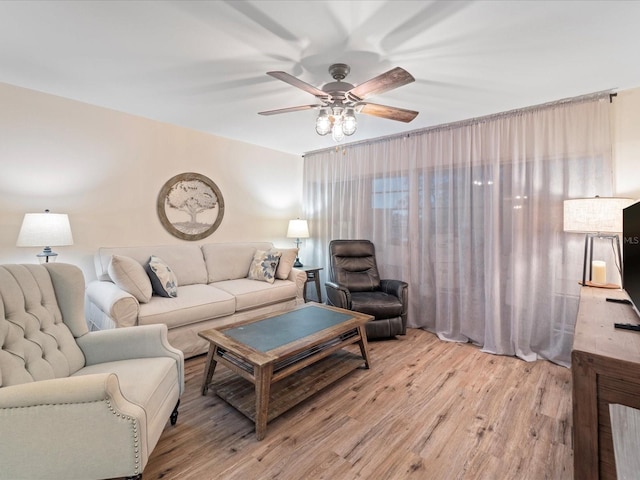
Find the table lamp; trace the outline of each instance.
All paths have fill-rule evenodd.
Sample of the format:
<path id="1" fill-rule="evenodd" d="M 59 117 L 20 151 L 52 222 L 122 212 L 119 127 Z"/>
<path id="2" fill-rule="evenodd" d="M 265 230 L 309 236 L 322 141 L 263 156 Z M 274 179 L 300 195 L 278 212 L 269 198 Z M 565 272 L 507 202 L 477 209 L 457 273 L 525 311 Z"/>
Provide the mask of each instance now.
<path id="1" fill-rule="evenodd" d="M 69 221 L 67 214 L 60 214 L 50 213 L 48 209 L 43 213 L 26 213 L 18 236 L 17 247 L 44 247 L 43 251 L 37 255 L 40 263 L 44 263 L 55 262 L 56 258 L 58 254 L 51 250 L 51 246 L 62 246 L 73 245 L 73 239 Z"/>
<path id="2" fill-rule="evenodd" d="M 302 238 L 309 238 L 309 233 L 307 221 L 299 219 L 290 220 L 288 225 L 287 238 L 295 238 L 296 247 L 299 249 L 300 244 Z M 296 267 L 303 267 L 303 265 L 300 261 L 298 255 L 295 262 L 293 266 Z"/>
<path id="3" fill-rule="evenodd" d="M 586 233 L 584 255 L 582 285 L 587 285 L 587 281 L 593 285 L 606 285 L 606 262 L 598 260 L 593 261 L 593 238 L 611 239 L 614 253 L 617 257 L 618 269 L 622 277 L 622 263 L 620 241 L 618 233 L 622 232 L 622 210 L 636 201 L 634 199 L 618 197 L 601 197 L 597 196 L 592 198 L 581 198 L 564 200 L 564 232 L 571 232 Z M 589 273 L 587 280 L 587 269 Z"/>

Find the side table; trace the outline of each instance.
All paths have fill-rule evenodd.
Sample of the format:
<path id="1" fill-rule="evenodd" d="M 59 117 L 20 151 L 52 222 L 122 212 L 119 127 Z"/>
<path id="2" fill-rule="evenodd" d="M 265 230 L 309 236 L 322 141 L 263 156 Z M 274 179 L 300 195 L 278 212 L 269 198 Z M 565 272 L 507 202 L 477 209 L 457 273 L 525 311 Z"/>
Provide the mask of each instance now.
<path id="1" fill-rule="evenodd" d="M 307 284 L 310 282 L 315 282 L 317 297 L 319 303 L 322 303 L 322 299 L 319 272 L 324 268 L 315 266 L 307 267 L 296 267 L 306 273 L 307 277 L 304 287 L 304 291 L 303 295 L 304 297 L 304 301 L 307 302 Z"/>

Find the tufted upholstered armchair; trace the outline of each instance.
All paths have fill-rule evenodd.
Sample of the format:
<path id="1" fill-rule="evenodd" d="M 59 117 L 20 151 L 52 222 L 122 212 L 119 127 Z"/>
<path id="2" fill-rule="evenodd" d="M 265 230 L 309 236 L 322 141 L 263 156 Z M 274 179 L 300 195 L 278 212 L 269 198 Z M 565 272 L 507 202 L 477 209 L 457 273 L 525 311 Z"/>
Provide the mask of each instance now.
<path id="1" fill-rule="evenodd" d="M 84 276 L 77 267 L 67 264 L 46 264 L 42 265 L 0 265 L 0 479 L 99 479 L 119 477 L 139 478 L 169 418 L 175 424 L 179 399 L 184 388 L 182 352 L 171 347 L 166 340 L 166 325 L 154 325 L 89 332 L 84 317 Z"/>
<path id="2" fill-rule="evenodd" d="M 332 240 L 329 245 L 330 262 L 329 275 L 330 281 L 325 283 L 329 305 L 372 315 L 376 318 L 365 325 L 368 339 L 390 337 L 406 334 L 408 295 L 408 283 L 398 280 L 380 279 L 373 243 L 368 240 Z"/>

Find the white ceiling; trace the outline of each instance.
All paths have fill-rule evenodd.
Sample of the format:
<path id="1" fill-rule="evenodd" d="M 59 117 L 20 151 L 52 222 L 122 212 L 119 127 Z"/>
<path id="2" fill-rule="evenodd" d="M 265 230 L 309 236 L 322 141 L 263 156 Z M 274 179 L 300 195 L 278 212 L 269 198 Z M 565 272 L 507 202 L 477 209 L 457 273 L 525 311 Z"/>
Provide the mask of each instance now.
<path id="1" fill-rule="evenodd" d="M 348 140 L 357 141 L 495 113 L 603 90 L 640 87 L 640 1 L 397 1 L 292 1 L 4 1 L 0 1 L 0 81 L 295 154 L 335 146 L 333 139 L 316 135 L 314 127 L 315 110 L 271 116 L 257 115 L 258 111 L 315 103 L 314 96 L 264 74 L 268 71 L 282 70 L 318 87 L 331 80 L 327 70 L 330 63 L 349 63 L 352 72 L 345 80 L 356 85 L 399 65 L 415 76 L 416 82 L 368 99 L 373 102 L 420 111 L 417 119 L 407 124 L 360 114 L 358 132 Z"/>

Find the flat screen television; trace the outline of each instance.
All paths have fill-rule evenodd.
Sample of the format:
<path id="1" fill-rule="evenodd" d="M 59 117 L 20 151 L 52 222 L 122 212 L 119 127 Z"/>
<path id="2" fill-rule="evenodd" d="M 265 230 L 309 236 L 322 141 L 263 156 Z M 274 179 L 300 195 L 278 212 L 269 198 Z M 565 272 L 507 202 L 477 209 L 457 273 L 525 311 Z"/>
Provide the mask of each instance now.
<path id="1" fill-rule="evenodd" d="M 623 209 L 623 288 L 627 293 L 634 307 L 635 312 L 640 316 L 640 202 L 637 202 Z"/>

